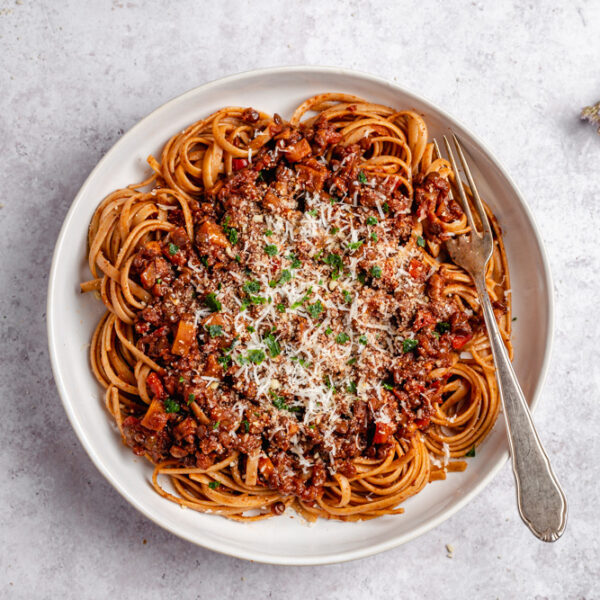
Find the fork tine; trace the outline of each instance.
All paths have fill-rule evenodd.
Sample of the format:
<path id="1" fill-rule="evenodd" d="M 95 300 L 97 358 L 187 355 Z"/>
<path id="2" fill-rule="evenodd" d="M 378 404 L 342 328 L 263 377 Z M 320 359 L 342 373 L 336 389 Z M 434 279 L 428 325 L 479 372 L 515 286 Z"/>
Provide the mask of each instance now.
<path id="1" fill-rule="evenodd" d="M 443 138 L 456 180 L 456 186 L 459 192 L 463 209 L 466 213 L 468 222 L 472 232 L 478 235 L 479 233 L 476 228 L 471 210 L 466 193 L 463 186 L 455 159 L 447 137 L 444 134 Z"/>
<path id="2" fill-rule="evenodd" d="M 491 235 L 491 230 L 488 218 L 484 207 L 480 197 L 474 180 L 472 176 L 467 162 L 457 136 L 453 132 L 452 137 L 460 159 L 461 163 L 469 184 L 477 211 L 481 220 L 484 235 Z"/>

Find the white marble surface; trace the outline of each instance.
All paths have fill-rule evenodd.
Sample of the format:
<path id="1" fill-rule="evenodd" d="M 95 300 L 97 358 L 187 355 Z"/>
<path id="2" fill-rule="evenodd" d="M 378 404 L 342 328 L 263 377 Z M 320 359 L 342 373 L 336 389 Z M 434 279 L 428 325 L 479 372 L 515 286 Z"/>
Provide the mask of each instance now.
<path id="1" fill-rule="evenodd" d="M 299 2 L 80 2 L 18 0 L 0 2 L 0 400 L 0 472 L 0 598 L 289 598 L 577 598 L 600 598 L 599 491 L 599 392 L 597 292 L 600 261 L 598 242 L 600 191 L 600 135 L 577 119 L 581 106 L 600 100 L 600 3 L 591 1 L 533 2 L 341 2 L 314 0 Z M 570 519 L 565 537 L 552 546 L 534 540 L 517 516 L 509 465 L 477 499 L 443 525 L 401 548 L 354 563 L 314 568 L 285 568 L 254 564 L 215 554 L 173 537 L 138 514 L 101 477 L 83 451 L 67 421 L 52 380 L 46 346 L 45 294 L 52 247 L 69 204 L 92 167 L 121 134 L 145 114 L 175 95 L 204 82 L 254 67 L 295 64 L 329 64 L 364 70 L 398 81 L 446 108 L 480 135 L 505 164 L 528 200 L 545 238 L 555 280 L 556 332 L 552 366 L 536 421 L 570 501 Z M 453 558 L 447 558 L 445 543 L 454 546 Z"/>

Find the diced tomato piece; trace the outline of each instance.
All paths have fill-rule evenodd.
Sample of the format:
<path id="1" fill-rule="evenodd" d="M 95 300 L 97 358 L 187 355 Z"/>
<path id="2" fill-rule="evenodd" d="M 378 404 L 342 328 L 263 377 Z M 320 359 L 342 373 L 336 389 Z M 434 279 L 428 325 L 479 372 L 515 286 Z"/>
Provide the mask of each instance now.
<path id="1" fill-rule="evenodd" d="M 181 356 L 187 356 L 194 341 L 195 333 L 196 329 L 193 321 L 183 318 L 179 322 L 177 332 L 172 347 L 172 353 Z"/>
<path id="2" fill-rule="evenodd" d="M 207 359 L 207 363 L 206 367 L 204 371 L 204 376 L 211 377 L 218 377 L 222 376 L 223 371 L 221 366 L 218 362 L 214 354 L 210 354 Z"/>
<path id="3" fill-rule="evenodd" d="M 394 429 L 391 424 L 378 422 L 375 425 L 375 432 L 373 440 L 373 444 L 382 444 L 387 442 Z"/>
<path id="4" fill-rule="evenodd" d="M 225 248 L 230 246 L 229 242 L 222 230 L 215 222 L 207 220 L 200 225 L 197 238 L 199 242 L 213 245 Z"/>
<path id="5" fill-rule="evenodd" d="M 168 417 L 165 411 L 162 403 L 159 399 L 155 398 L 151 403 L 146 413 L 141 422 L 141 425 L 148 429 L 155 431 L 159 431 L 163 429 L 167 423 Z"/>
<path id="6" fill-rule="evenodd" d="M 159 377 L 155 372 L 151 372 L 147 377 L 146 384 L 150 389 L 155 399 L 162 399 L 164 396 L 164 390 L 162 382 Z"/>
<path id="7" fill-rule="evenodd" d="M 453 348 L 457 350 L 461 348 L 470 341 L 473 337 L 472 333 L 468 334 L 452 334 L 451 344 Z"/>
<path id="8" fill-rule="evenodd" d="M 272 462 L 269 458 L 265 457 L 259 458 L 258 469 L 265 479 L 268 479 L 271 474 L 272 474 L 274 470 L 274 466 Z"/>
<path id="9" fill-rule="evenodd" d="M 416 419 L 415 419 L 414 423 L 419 429 L 423 429 L 428 426 L 430 422 L 430 418 L 420 418 Z"/>
<path id="10" fill-rule="evenodd" d="M 432 324 L 436 322 L 436 319 L 432 313 L 426 309 L 420 308 L 418 310 L 414 320 L 414 329 L 418 331 L 419 330 Z"/>
<path id="11" fill-rule="evenodd" d="M 244 168 L 248 166 L 248 160 L 244 158 L 234 158 L 232 161 L 232 169 L 236 171 Z"/>
<path id="12" fill-rule="evenodd" d="M 156 279 L 156 269 L 154 261 L 152 261 L 140 275 L 140 280 L 142 284 L 145 289 L 150 289 L 155 285 Z"/>
<path id="13" fill-rule="evenodd" d="M 286 157 L 289 162 L 294 163 L 299 161 L 311 154 L 311 149 L 310 145 L 307 140 L 304 138 L 298 142 L 287 147 L 286 152 Z"/>
<path id="14" fill-rule="evenodd" d="M 414 258 L 410 260 L 408 271 L 411 277 L 415 279 L 422 279 L 425 271 L 425 266 L 422 262 Z"/>

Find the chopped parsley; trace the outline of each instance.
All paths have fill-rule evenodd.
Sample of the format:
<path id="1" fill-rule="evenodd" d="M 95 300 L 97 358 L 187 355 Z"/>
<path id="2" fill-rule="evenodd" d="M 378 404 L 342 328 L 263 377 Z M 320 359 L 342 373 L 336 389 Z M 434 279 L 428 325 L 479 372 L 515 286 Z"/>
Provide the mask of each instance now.
<path id="1" fill-rule="evenodd" d="M 382 274 L 382 268 L 376 265 L 371 268 L 371 275 L 376 278 L 380 278 Z"/>
<path id="2" fill-rule="evenodd" d="M 451 325 L 447 322 L 442 321 L 437 323 L 436 328 L 437 332 L 441 334 L 443 334 L 451 330 Z"/>
<path id="3" fill-rule="evenodd" d="M 373 241 L 377 242 L 378 241 L 378 237 L 377 233 L 373 232 L 370 235 L 370 239 Z"/>
<path id="4" fill-rule="evenodd" d="M 292 279 L 292 275 L 290 270 L 286 269 L 284 269 L 281 273 L 277 281 L 277 285 L 281 285 L 288 282 Z"/>
<path id="5" fill-rule="evenodd" d="M 365 347 L 368 343 L 367 337 L 365 335 L 361 335 L 358 340 L 361 345 L 365 345 Z"/>
<path id="6" fill-rule="evenodd" d="M 216 297 L 215 293 L 211 293 L 207 294 L 204 300 L 207 307 L 213 312 L 218 312 L 222 310 L 222 305 L 220 301 Z"/>
<path id="7" fill-rule="evenodd" d="M 317 215 L 317 211 L 316 209 L 313 209 L 306 211 L 307 213 L 308 214 L 314 217 Z"/>
<path id="8" fill-rule="evenodd" d="M 267 335 L 263 339 L 272 357 L 275 357 L 279 355 L 281 351 L 280 346 L 278 342 L 271 332 Z"/>
<path id="9" fill-rule="evenodd" d="M 340 228 L 338 227 L 332 227 L 330 230 L 330 234 L 332 235 L 336 235 L 340 230 Z"/>
<path id="10" fill-rule="evenodd" d="M 259 282 L 254 280 L 252 280 L 244 283 L 242 287 L 244 291 L 248 294 L 254 294 L 259 292 L 261 287 Z"/>
<path id="11" fill-rule="evenodd" d="M 330 327 L 327 327 L 325 331 L 325 333 L 326 335 L 330 335 L 333 331 Z"/>
<path id="12" fill-rule="evenodd" d="M 169 254 L 172 256 L 176 254 L 179 250 L 179 247 L 175 244 L 171 242 L 168 247 Z"/>
<path id="13" fill-rule="evenodd" d="M 227 368 L 231 362 L 231 357 L 229 356 L 222 356 L 217 359 L 217 361 L 222 367 Z"/>
<path id="14" fill-rule="evenodd" d="M 403 341 L 402 345 L 403 353 L 407 353 L 416 349 L 419 344 L 419 342 L 415 339 L 408 338 Z"/>
<path id="15" fill-rule="evenodd" d="M 364 240 L 359 240 L 355 242 L 353 242 L 347 245 L 348 249 L 352 251 L 356 250 L 361 247 L 364 242 Z"/>
<path id="16" fill-rule="evenodd" d="M 356 382 L 353 381 L 349 383 L 347 387 L 347 391 L 352 394 L 356 394 L 357 392 L 357 386 Z"/>
<path id="17" fill-rule="evenodd" d="M 377 225 L 378 223 L 378 222 L 377 218 L 373 216 L 369 216 L 366 221 L 366 224 L 370 226 Z"/>
<path id="18" fill-rule="evenodd" d="M 220 485 L 220 482 L 216 481 L 211 481 L 210 483 L 209 481 L 208 487 L 213 490 L 217 489 Z"/>
<path id="19" fill-rule="evenodd" d="M 164 402 L 165 412 L 168 413 L 174 413 L 179 412 L 180 408 L 180 404 L 174 400 L 168 397 L 169 398 L 166 398 Z"/>
<path id="20" fill-rule="evenodd" d="M 223 329 L 221 325 L 208 325 L 204 327 L 207 331 L 210 337 L 213 338 L 218 337 L 223 335 Z"/>
<path id="21" fill-rule="evenodd" d="M 364 172 L 361 170 L 358 175 L 358 181 L 364 184 L 365 183 L 367 183 L 367 178 Z"/>
<path id="22" fill-rule="evenodd" d="M 316 319 L 320 315 L 323 310 L 323 306 L 321 302 L 322 301 L 318 301 L 313 304 L 311 304 L 307 306 L 307 310 L 313 319 Z"/>
<path id="23" fill-rule="evenodd" d="M 474 445 L 464 456 L 467 457 L 475 457 L 476 455 L 476 450 Z"/>
<path id="24" fill-rule="evenodd" d="M 292 253 L 286 257 L 291 261 L 291 263 L 290 267 L 293 269 L 297 269 L 302 267 L 302 262 Z"/>
<path id="25" fill-rule="evenodd" d="M 352 303 L 353 299 L 352 295 L 349 291 L 345 290 L 342 291 L 346 303 Z"/>
<path id="26" fill-rule="evenodd" d="M 274 256 L 278 254 L 278 249 L 276 245 L 272 244 L 267 244 L 264 248 L 265 253 L 270 256 Z"/>
<path id="27" fill-rule="evenodd" d="M 387 214 L 391 211 L 390 210 L 389 206 L 387 202 L 385 202 L 382 207 L 383 212 L 386 214 Z"/>
<path id="28" fill-rule="evenodd" d="M 220 421 L 215 422 L 212 426 L 212 429 L 215 430 L 219 427 L 220 423 Z"/>
<path id="29" fill-rule="evenodd" d="M 273 231 L 269 229 L 267 229 L 264 234 L 265 236 L 269 237 L 273 235 Z"/>
<path id="30" fill-rule="evenodd" d="M 250 349 L 247 354 L 247 360 L 257 365 L 263 362 L 265 358 L 265 354 L 263 350 L 259 349 Z"/>
<path id="31" fill-rule="evenodd" d="M 179 376 L 179 382 L 182 383 L 184 382 L 184 378 L 183 376 Z"/>
<path id="32" fill-rule="evenodd" d="M 286 402 L 284 397 L 276 394 L 275 392 L 271 391 L 270 393 L 272 397 L 272 404 L 280 410 L 285 410 L 293 412 L 298 412 L 302 409 L 297 406 L 289 406 Z"/>
<path id="33" fill-rule="evenodd" d="M 227 215 L 223 223 L 222 228 L 224 232 L 227 236 L 231 244 L 234 245 L 238 242 L 238 231 L 234 228 L 230 227 L 228 224 L 230 221 L 230 217 Z"/>
<path id="34" fill-rule="evenodd" d="M 417 239 L 417 245 L 422 248 L 425 248 L 425 241 L 423 237 L 422 236 L 418 236 Z"/>
<path id="35" fill-rule="evenodd" d="M 282 303 L 280 303 L 276 305 L 276 308 L 278 312 L 282 313 L 286 311 L 286 308 L 284 304 Z"/>
<path id="36" fill-rule="evenodd" d="M 312 294 L 312 287 L 311 285 L 308 289 L 306 294 L 299 300 L 293 303 L 290 308 L 295 309 L 299 307 L 305 303 L 309 299 Z"/>
<path id="37" fill-rule="evenodd" d="M 248 325 L 247 327 L 246 325 L 246 330 L 251 333 L 254 333 L 256 331 L 254 327 L 250 325 Z"/>
<path id="38" fill-rule="evenodd" d="M 195 395 L 194 393 L 190 393 L 188 396 L 187 406 L 188 405 L 195 400 Z"/>
<path id="39" fill-rule="evenodd" d="M 382 387 L 385 389 L 389 391 L 393 391 L 394 390 L 394 386 L 386 382 L 382 382 Z"/>
<path id="40" fill-rule="evenodd" d="M 350 337 L 347 333 L 343 332 L 336 336 L 336 342 L 339 344 L 345 344 L 348 340 L 349 342 Z"/>
<path id="41" fill-rule="evenodd" d="M 349 360 L 348 360 L 346 364 L 348 365 L 352 365 L 356 363 L 358 358 L 354 357 Z"/>
<path id="42" fill-rule="evenodd" d="M 244 426 L 246 433 L 248 433 L 250 428 L 250 424 L 248 420 L 243 420 L 242 423 Z"/>

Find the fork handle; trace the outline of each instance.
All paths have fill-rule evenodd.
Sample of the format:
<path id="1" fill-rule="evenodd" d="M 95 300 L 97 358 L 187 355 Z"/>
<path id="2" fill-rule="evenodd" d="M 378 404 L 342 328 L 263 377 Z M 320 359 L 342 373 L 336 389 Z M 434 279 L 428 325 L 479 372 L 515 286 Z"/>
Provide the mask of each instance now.
<path id="1" fill-rule="evenodd" d="M 528 406 L 515 374 L 497 324 L 485 283 L 485 275 L 474 278 L 482 308 L 496 368 L 496 375 L 507 428 L 513 468 L 516 483 L 517 499 L 520 516 L 534 534 L 540 539 L 547 542 L 556 541 L 563 533 L 566 525 L 567 509 L 566 499 L 535 429 Z"/>

